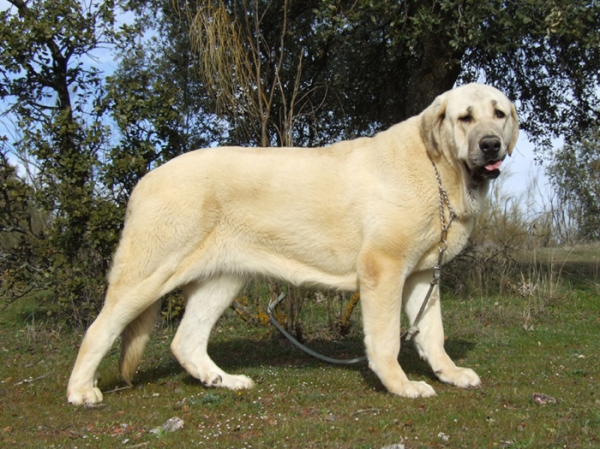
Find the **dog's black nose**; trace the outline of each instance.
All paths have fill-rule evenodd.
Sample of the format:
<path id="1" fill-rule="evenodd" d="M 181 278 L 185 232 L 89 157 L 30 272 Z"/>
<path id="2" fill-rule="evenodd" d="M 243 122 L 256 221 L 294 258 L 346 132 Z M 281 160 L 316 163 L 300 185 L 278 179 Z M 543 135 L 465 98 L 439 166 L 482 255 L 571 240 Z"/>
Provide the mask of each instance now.
<path id="1" fill-rule="evenodd" d="M 501 146 L 501 142 L 499 138 L 494 136 L 487 136 L 482 138 L 479 145 L 480 149 L 485 155 L 492 156 L 496 155 L 500 152 Z"/>

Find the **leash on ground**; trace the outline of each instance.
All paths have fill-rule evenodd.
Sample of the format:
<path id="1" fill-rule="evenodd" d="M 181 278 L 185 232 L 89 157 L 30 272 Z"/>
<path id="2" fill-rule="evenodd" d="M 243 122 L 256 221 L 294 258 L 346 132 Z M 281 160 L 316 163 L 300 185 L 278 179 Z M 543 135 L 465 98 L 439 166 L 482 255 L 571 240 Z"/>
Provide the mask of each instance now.
<path id="1" fill-rule="evenodd" d="M 285 297 L 285 293 L 281 293 L 277 299 L 269 303 L 267 310 L 271 323 L 292 343 L 298 348 L 312 356 L 323 361 L 334 364 L 342 364 L 346 365 L 359 363 L 368 360 L 365 356 L 352 359 L 339 359 L 331 358 L 316 352 L 305 346 L 296 339 L 283 328 L 276 319 L 274 315 L 274 309 Z"/>

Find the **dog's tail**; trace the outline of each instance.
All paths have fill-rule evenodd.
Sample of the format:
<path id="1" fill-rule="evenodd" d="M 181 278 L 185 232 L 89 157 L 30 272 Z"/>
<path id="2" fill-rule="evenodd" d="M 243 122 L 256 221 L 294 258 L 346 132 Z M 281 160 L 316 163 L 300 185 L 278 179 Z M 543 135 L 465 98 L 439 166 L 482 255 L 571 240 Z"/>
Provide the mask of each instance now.
<path id="1" fill-rule="evenodd" d="M 122 333 L 121 352 L 119 367 L 122 378 L 130 385 L 141 359 L 144 350 L 155 324 L 160 308 L 160 301 L 156 301 L 129 324 Z"/>

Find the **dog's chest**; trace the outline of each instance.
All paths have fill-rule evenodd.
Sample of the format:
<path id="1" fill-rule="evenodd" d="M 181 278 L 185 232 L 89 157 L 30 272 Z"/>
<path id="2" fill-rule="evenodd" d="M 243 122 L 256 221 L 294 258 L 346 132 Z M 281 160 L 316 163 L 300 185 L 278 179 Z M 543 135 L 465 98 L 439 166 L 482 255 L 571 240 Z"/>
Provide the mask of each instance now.
<path id="1" fill-rule="evenodd" d="M 459 221 L 451 224 L 446 237 L 446 249 L 444 255 L 446 261 L 448 261 L 460 253 L 466 246 L 473 227 L 473 220 L 469 220 L 468 222 Z"/>
<path id="2" fill-rule="evenodd" d="M 439 225 L 439 232 L 436 233 L 436 239 L 430 241 L 417 267 L 418 270 L 433 268 L 439 262 L 440 249 L 443 249 L 443 263 L 447 263 L 455 257 L 464 249 L 468 242 L 469 237 L 473 227 L 473 220 L 461 221 L 455 220 L 450 225 L 445 235 L 442 235 L 441 225 Z"/>

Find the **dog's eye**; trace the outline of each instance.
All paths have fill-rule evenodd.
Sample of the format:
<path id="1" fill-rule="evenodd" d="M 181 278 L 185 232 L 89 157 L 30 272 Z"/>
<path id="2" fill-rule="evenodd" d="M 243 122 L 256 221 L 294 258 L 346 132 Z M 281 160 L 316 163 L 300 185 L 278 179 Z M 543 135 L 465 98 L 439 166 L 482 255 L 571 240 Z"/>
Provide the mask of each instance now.
<path id="1" fill-rule="evenodd" d="M 459 120 L 464 123 L 466 124 L 470 124 L 473 120 L 473 117 L 470 115 L 464 115 L 466 116 L 459 117 Z"/>
<path id="2" fill-rule="evenodd" d="M 506 117 L 505 113 L 497 109 L 496 108 L 495 113 L 496 118 L 500 119 L 504 119 Z"/>

